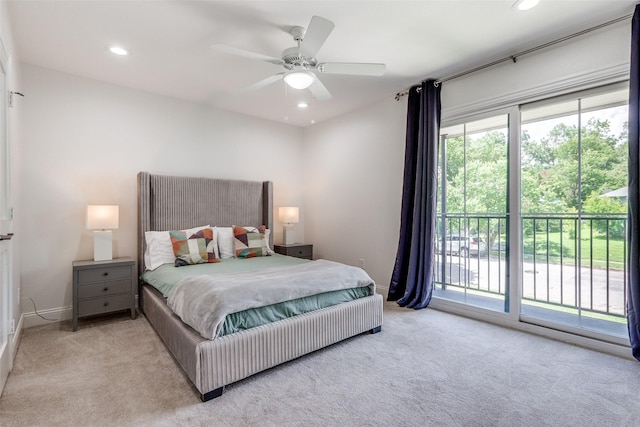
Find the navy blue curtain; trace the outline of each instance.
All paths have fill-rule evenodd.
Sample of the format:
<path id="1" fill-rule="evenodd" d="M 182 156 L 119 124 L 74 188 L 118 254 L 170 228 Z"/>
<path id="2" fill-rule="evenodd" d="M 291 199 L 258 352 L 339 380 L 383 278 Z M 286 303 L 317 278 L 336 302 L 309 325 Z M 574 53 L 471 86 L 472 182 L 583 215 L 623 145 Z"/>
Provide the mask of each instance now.
<path id="1" fill-rule="evenodd" d="M 627 314 L 629 337 L 633 356 L 640 361 L 640 232 L 640 213 L 639 209 L 640 187 L 640 87 L 640 5 L 637 5 L 633 16 L 632 25 L 631 55 L 630 66 L 630 94 L 628 132 L 629 141 L 628 206 L 628 223 L 627 236 L 629 247 L 628 253 L 627 302 Z"/>
<path id="2" fill-rule="evenodd" d="M 433 288 L 433 267 L 436 220 L 437 162 L 441 112 L 440 97 L 441 86 L 431 79 L 410 89 L 408 99 L 405 162 L 399 243 L 388 297 L 388 301 L 396 301 L 401 306 L 418 309 L 426 307 L 431 299 Z"/>

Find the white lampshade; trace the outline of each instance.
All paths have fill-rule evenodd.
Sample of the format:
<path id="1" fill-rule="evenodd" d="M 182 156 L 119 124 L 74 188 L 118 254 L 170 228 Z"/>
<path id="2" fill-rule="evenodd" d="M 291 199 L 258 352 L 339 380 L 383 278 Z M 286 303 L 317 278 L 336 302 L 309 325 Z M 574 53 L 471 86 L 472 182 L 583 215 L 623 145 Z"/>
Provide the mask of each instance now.
<path id="1" fill-rule="evenodd" d="M 286 245 L 295 243 L 295 232 L 294 228 L 291 224 L 299 222 L 299 207 L 279 207 L 279 217 L 280 221 L 284 223 L 283 230 L 283 241 Z"/>
<path id="2" fill-rule="evenodd" d="M 94 230 L 94 261 L 102 261 L 111 260 L 113 256 L 112 233 L 110 229 L 117 229 L 119 220 L 119 206 L 107 205 L 87 205 L 86 228 Z"/>
<path id="3" fill-rule="evenodd" d="M 299 207 L 279 207 L 279 218 L 281 222 L 288 224 L 295 223 L 299 222 Z"/>
<path id="4" fill-rule="evenodd" d="M 289 73 L 284 76 L 284 81 L 291 87 L 295 89 L 305 89 L 309 87 L 313 83 L 314 79 L 314 75 L 310 72 L 306 71 L 294 71 Z"/>
<path id="5" fill-rule="evenodd" d="M 119 206 L 107 205 L 87 205 L 86 228 L 88 229 L 97 230 L 116 229 L 118 228 L 119 212 Z"/>

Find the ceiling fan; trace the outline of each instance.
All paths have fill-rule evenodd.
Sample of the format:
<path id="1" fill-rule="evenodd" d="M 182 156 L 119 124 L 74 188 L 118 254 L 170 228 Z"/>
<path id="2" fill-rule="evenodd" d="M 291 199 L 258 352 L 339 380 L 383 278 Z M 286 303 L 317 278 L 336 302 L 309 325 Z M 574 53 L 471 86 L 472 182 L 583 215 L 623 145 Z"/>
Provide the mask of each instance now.
<path id="1" fill-rule="evenodd" d="M 297 26 L 292 28 L 290 32 L 297 46 L 286 49 L 282 52 L 281 58 L 276 58 L 224 45 L 216 44 L 211 46 L 214 50 L 247 58 L 260 60 L 283 66 L 286 71 L 275 74 L 249 86 L 244 90 L 257 90 L 283 79 L 287 85 L 295 89 L 309 89 L 314 97 L 321 101 L 329 100 L 333 97 L 315 73 L 372 76 L 382 76 L 386 69 L 386 65 L 381 63 L 355 63 L 327 62 L 321 63 L 316 59 L 316 55 L 336 25 L 332 22 L 319 16 L 313 16 L 306 31 L 303 27 Z"/>

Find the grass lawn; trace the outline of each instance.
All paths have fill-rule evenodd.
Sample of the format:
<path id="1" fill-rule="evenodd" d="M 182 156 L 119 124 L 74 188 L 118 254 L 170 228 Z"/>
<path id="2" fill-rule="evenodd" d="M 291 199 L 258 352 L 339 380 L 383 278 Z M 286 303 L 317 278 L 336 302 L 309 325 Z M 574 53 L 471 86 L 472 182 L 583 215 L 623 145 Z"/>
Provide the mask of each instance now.
<path id="1" fill-rule="evenodd" d="M 623 269 L 625 257 L 625 239 L 609 238 L 599 233 L 594 233 L 592 238 L 587 228 L 581 235 L 581 264 L 605 267 Z M 570 237 L 569 233 L 554 232 L 556 233 L 535 233 L 536 259 L 549 257 L 549 261 L 566 264 L 576 264 L 577 240 Z M 534 236 L 526 236 L 524 240 L 524 259 L 533 259 Z"/>

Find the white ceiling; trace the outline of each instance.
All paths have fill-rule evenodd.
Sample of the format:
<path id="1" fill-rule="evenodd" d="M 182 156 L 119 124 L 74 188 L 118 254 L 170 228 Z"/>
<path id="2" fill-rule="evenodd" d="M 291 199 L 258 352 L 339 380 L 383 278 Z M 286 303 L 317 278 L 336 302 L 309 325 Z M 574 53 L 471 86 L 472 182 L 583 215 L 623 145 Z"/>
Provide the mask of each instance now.
<path id="1" fill-rule="evenodd" d="M 443 78 L 567 35 L 632 13 L 637 0 L 542 0 L 538 7 L 526 12 L 511 9 L 515 0 L 331 1 L 175 1 L 9 0 L 9 11 L 18 57 L 22 62 L 146 91 L 298 126 L 308 126 L 387 98 L 427 78 Z M 309 109 L 301 110 L 294 106 L 299 97 L 310 97 L 310 92 L 287 89 L 282 81 L 251 93 L 241 89 L 283 70 L 281 66 L 213 51 L 211 44 L 222 44 L 279 58 L 284 49 L 296 45 L 288 31 L 293 26 L 307 26 L 313 14 L 334 21 L 336 26 L 317 56 L 320 62 L 380 62 L 388 64 L 384 77 L 322 75 L 321 80 L 334 96 L 330 101 L 320 102 L 313 100 Z M 107 46 L 118 43 L 131 51 L 130 56 L 118 57 L 108 52 Z"/>

